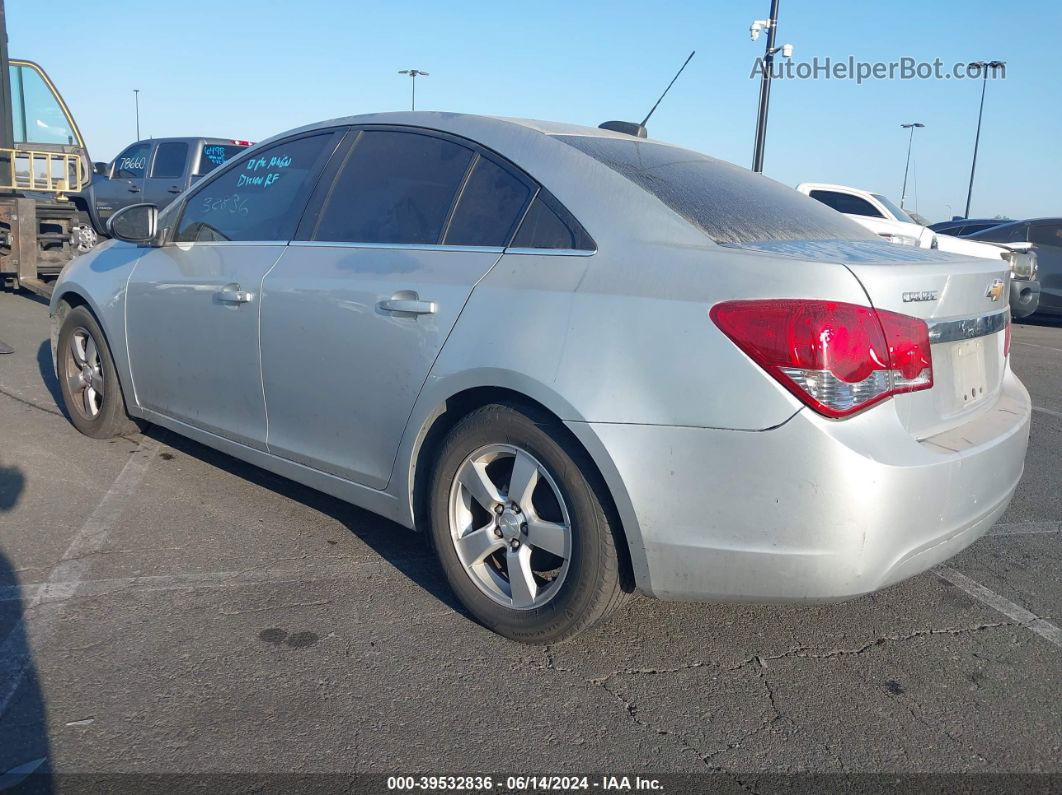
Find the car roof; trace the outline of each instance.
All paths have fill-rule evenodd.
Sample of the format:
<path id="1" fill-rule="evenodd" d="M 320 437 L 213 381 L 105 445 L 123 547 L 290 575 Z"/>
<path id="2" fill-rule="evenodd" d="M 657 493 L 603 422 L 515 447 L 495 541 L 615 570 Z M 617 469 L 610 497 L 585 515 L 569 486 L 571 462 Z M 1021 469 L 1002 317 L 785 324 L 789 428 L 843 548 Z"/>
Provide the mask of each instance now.
<path id="1" fill-rule="evenodd" d="M 236 139 L 228 138 L 196 136 L 176 136 L 172 137 L 163 137 L 144 139 L 135 142 L 129 145 L 142 144 L 152 144 L 176 142 L 180 142 L 192 144 L 200 142 L 210 144 L 236 145 Z"/>

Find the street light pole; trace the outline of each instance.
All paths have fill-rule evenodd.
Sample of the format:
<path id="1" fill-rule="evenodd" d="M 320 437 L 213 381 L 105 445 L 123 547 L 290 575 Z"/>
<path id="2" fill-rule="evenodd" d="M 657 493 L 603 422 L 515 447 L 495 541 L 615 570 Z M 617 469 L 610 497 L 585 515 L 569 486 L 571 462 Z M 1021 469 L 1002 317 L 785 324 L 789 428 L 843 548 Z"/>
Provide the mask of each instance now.
<path id="1" fill-rule="evenodd" d="M 139 112 L 139 89 L 133 89 L 134 93 L 136 113 L 136 140 L 140 140 Z"/>
<path id="2" fill-rule="evenodd" d="M 397 73 L 411 76 L 412 83 L 411 106 L 411 110 L 415 110 L 415 84 L 417 76 L 430 76 L 428 72 L 416 69 L 409 69 L 407 70 L 401 70 Z"/>
<path id="3" fill-rule="evenodd" d="M 766 20 L 767 40 L 761 76 L 760 94 L 752 170 L 758 173 L 762 173 L 771 81 L 771 74 L 774 57 L 776 51 L 775 44 L 778 16 L 778 10 L 779 0 L 772 0 L 771 5 L 770 18 Z M 759 34 L 755 22 L 752 30 L 754 39 Z"/>
<path id="4" fill-rule="evenodd" d="M 986 86 L 989 71 L 1006 66 L 1004 61 L 993 60 L 988 62 L 984 61 L 972 62 L 967 65 L 968 70 L 974 67 L 978 67 L 982 74 L 983 82 L 973 156 L 964 218 L 969 218 L 973 187 L 982 121 Z"/>
<path id="5" fill-rule="evenodd" d="M 901 127 L 910 130 L 909 143 L 902 190 L 900 206 L 903 210 L 904 205 L 910 160 L 913 141 L 913 136 L 915 128 L 922 128 L 926 126 L 922 123 L 917 122 L 911 123 L 901 124 Z"/>

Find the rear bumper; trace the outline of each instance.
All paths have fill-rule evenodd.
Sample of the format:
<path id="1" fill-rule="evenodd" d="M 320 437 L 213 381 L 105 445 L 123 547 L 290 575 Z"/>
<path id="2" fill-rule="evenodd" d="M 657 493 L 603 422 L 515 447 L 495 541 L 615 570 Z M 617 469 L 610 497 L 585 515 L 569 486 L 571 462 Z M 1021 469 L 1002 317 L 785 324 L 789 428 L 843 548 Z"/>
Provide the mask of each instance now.
<path id="1" fill-rule="evenodd" d="M 575 432 L 583 437 L 589 429 L 614 466 L 613 491 L 622 488 L 634 517 L 623 517 L 638 572 L 640 589 L 660 598 L 774 602 L 836 601 L 877 590 L 923 571 L 958 552 L 986 532 L 1007 507 L 1023 471 L 1031 414 L 1029 395 L 1009 370 L 996 405 L 965 425 L 919 442 L 904 431 L 890 403 L 841 422 L 831 422 L 805 409 L 775 430 L 752 432 L 654 426 L 593 424 Z"/>
<path id="2" fill-rule="evenodd" d="M 1016 319 L 1022 319 L 1036 312 L 1040 301 L 1040 285 L 1038 281 L 1012 279 L 1010 283 L 1010 291 L 1009 300 L 1012 316 Z"/>

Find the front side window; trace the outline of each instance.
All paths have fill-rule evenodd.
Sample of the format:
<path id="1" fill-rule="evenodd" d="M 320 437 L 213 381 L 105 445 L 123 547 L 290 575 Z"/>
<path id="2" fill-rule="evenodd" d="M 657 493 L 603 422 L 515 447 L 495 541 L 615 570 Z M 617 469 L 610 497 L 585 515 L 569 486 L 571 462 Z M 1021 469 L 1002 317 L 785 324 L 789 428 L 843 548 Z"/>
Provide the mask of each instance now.
<path id="1" fill-rule="evenodd" d="M 439 244 L 457 196 L 473 157 L 472 150 L 448 140 L 417 133 L 382 130 L 367 130 L 360 133 L 336 179 L 322 212 L 314 237 L 321 241 L 381 244 Z"/>
<path id="2" fill-rule="evenodd" d="M 1056 247 L 1062 246 L 1062 225 L 1055 223 L 1049 223 L 1047 224 L 1034 224 L 1030 226 L 1028 238 L 1030 242 L 1039 245 L 1055 246 Z"/>
<path id="3" fill-rule="evenodd" d="M 917 223 L 907 212 L 892 202 L 882 194 L 871 194 L 874 198 L 884 206 L 898 221 L 910 223 Z"/>
<path id="4" fill-rule="evenodd" d="M 333 137 L 332 132 L 279 143 L 248 156 L 196 190 L 187 201 L 174 238 L 177 242 L 240 241 L 286 241 L 291 239 L 302 212 L 303 204 L 328 143 Z"/>
<path id="5" fill-rule="evenodd" d="M 16 143 L 72 145 L 79 143 L 71 121 L 63 109 L 58 98 L 41 74 L 34 67 L 11 64 L 9 68 L 13 114 L 14 139 Z"/>
<path id="6" fill-rule="evenodd" d="M 139 143 L 129 147 L 115 158 L 112 179 L 138 179 L 144 176 L 147 166 L 147 162 L 150 151 L 150 143 Z"/>
<path id="7" fill-rule="evenodd" d="M 866 217 L 883 218 L 883 214 L 869 202 L 860 197 L 841 192 L 822 190 L 813 190 L 809 193 L 812 198 L 841 213 Z"/>
<path id="8" fill-rule="evenodd" d="M 151 172 L 152 178 L 179 178 L 184 174 L 189 148 L 187 143 L 181 142 L 167 142 L 158 144 Z"/>

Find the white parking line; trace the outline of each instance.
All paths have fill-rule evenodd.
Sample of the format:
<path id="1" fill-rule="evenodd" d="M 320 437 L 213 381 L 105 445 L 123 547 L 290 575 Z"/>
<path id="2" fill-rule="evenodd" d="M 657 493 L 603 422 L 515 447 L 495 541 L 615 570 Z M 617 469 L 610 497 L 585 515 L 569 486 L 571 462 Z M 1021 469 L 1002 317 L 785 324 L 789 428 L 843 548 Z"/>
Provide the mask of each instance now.
<path id="1" fill-rule="evenodd" d="M 363 561 L 352 561 L 334 565 L 321 565 L 302 570 L 261 570 L 205 572 L 167 575 L 150 575 L 133 577 L 81 580 L 76 583 L 56 582 L 52 581 L 20 585 L 0 586 L 0 602 L 22 600 L 28 607 L 67 599 L 75 591 L 78 598 L 103 596 L 130 590 L 153 591 L 219 589 L 263 584 L 304 583 L 352 578 L 359 569 L 400 566 L 430 559 L 426 556 L 417 558 L 389 559 L 381 558 Z"/>
<path id="2" fill-rule="evenodd" d="M 46 594 L 52 599 L 67 598 L 76 592 L 91 562 L 88 558 L 102 548 L 112 527 L 120 517 L 130 496 L 134 493 L 155 457 L 159 444 L 145 436 L 136 450 L 132 452 L 120 473 L 77 533 L 59 561 L 50 571 L 46 581 L 25 607 L 31 609 L 39 605 Z M 26 637 L 26 623 L 24 615 L 15 624 L 0 644 L 0 718 L 4 714 L 20 684 L 31 658 Z M 46 617 L 34 622 L 34 635 L 47 634 L 57 614 L 52 613 L 50 622 Z"/>
<path id="3" fill-rule="evenodd" d="M 1062 418 L 1062 412 L 1052 410 L 1033 405 L 1032 408 L 1033 411 L 1038 412 L 1059 418 Z"/>
<path id="4" fill-rule="evenodd" d="M 1015 340 L 1014 344 L 1037 348 L 1047 350 L 1062 352 L 1062 348 L 1060 348 Z"/>
<path id="5" fill-rule="evenodd" d="M 1056 521 L 1030 521 L 1024 522 L 998 524 L 992 527 L 987 535 L 991 536 L 1034 535 L 1047 534 L 1062 534 L 1062 522 Z"/>
<path id="6" fill-rule="evenodd" d="M 1062 648 L 1062 629 L 1045 619 L 1039 617 L 1022 607 L 1010 601 L 963 574 L 948 566 L 940 566 L 934 570 L 939 576 L 958 587 L 969 595 L 1044 638 L 1057 647 Z"/>

